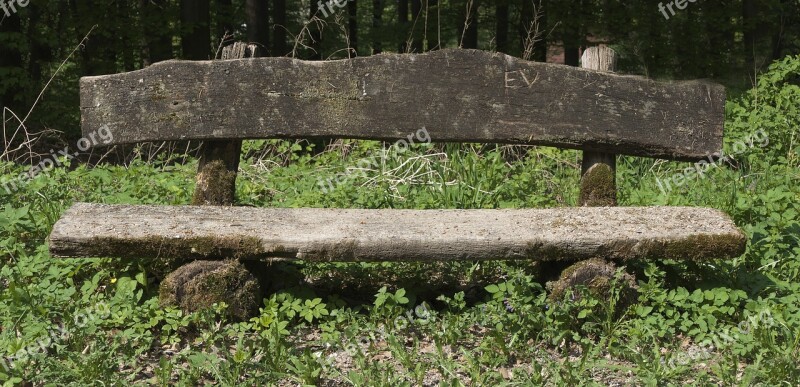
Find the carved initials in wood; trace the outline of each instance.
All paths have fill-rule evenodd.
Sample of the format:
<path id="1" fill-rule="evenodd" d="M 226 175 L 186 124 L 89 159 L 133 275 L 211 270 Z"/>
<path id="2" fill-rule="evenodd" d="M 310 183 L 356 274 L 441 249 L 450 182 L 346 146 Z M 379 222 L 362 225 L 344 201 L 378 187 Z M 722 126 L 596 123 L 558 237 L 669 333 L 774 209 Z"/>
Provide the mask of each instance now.
<path id="1" fill-rule="evenodd" d="M 535 76 L 528 77 L 523 70 L 518 70 L 514 71 L 509 71 L 505 72 L 505 88 L 520 88 L 524 86 L 520 85 L 512 85 L 513 82 L 520 81 L 527 85 L 527 88 L 531 88 L 533 84 L 537 83 L 539 76 L 538 71 Z M 515 76 L 518 75 L 521 79 Z"/>

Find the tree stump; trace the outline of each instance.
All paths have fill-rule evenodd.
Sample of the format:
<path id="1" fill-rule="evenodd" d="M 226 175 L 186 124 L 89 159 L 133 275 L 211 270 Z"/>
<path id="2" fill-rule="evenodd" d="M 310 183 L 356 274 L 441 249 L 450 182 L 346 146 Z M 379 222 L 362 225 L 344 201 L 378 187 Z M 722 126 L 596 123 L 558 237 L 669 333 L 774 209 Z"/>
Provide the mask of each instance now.
<path id="1" fill-rule="evenodd" d="M 562 300 L 568 289 L 574 289 L 580 285 L 585 286 L 593 296 L 603 299 L 610 299 L 612 295 L 612 286 L 618 268 L 612 263 L 599 258 L 593 258 L 576 263 L 564 270 L 558 280 L 547 283 L 546 287 L 550 292 L 549 299 L 554 302 L 558 302 Z M 624 272 L 616 285 L 620 288 L 620 296 L 616 306 L 622 310 L 636 301 L 637 287 L 635 276 Z"/>
<path id="2" fill-rule="evenodd" d="M 235 321 L 246 321 L 256 313 L 260 305 L 261 295 L 261 288 L 257 279 L 236 259 L 226 261 L 195 261 L 181 267 L 167 276 L 160 286 L 159 293 L 160 304 L 180 307 L 184 312 L 192 312 L 211 307 L 214 303 L 224 302 L 228 305 L 227 316 Z"/>

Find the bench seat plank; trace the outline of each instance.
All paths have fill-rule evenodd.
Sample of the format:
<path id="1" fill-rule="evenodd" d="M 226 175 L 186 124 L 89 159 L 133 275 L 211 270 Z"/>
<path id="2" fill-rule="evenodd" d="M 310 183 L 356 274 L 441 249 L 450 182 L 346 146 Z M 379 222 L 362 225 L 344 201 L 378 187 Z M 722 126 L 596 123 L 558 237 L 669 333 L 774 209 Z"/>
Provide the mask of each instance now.
<path id="1" fill-rule="evenodd" d="M 55 225 L 50 236 L 50 252 L 56 257 L 172 257 L 206 259 L 234 257 L 245 259 L 271 258 L 316 261 L 403 261 L 508 259 L 575 260 L 596 257 L 616 259 L 657 258 L 687 259 L 728 258 L 742 255 L 747 239 L 727 215 L 715 209 L 684 207 L 618 207 L 492 210 L 465 210 L 329 209 L 313 208 L 291 209 L 241 207 L 117 205 L 78 203 L 68 210 Z"/>

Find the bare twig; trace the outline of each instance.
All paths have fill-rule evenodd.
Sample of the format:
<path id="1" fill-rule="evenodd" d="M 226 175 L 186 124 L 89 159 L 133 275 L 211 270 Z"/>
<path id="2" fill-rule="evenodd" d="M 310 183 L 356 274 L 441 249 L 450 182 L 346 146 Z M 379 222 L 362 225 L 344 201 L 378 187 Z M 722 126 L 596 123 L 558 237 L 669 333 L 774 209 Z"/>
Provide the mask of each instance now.
<path id="1" fill-rule="evenodd" d="M 537 4 L 534 0 L 530 0 L 533 7 L 533 13 L 531 21 L 529 24 L 523 26 L 526 34 L 523 44 L 523 53 L 522 58 L 525 60 L 530 60 L 533 54 L 536 43 L 541 42 L 540 20 L 543 14 L 541 0 Z"/>
<path id="2" fill-rule="evenodd" d="M 309 28 L 310 25 L 315 24 L 321 33 L 327 25 L 327 22 L 320 18 L 316 14 L 308 20 L 302 27 L 300 32 L 294 36 L 294 45 L 291 53 L 291 57 L 297 58 L 298 48 L 303 48 L 311 50 L 316 53 L 317 53 L 315 49 L 305 43 L 305 37 L 307 36 L 313 42 L 315 42 Z"/>
<path id="3" fill-rule="evenodd" d="M 464 26 L 461 37 L 459 43 L 459 48 L 463 48 L 463 44 L 467 30 L 468 30 L 471 24 L 470 19 L 471 21 L 471 17 L 473 6 L 474 0 L 468 0 L 466 4 L 465 18 L 464 22 Z"/>

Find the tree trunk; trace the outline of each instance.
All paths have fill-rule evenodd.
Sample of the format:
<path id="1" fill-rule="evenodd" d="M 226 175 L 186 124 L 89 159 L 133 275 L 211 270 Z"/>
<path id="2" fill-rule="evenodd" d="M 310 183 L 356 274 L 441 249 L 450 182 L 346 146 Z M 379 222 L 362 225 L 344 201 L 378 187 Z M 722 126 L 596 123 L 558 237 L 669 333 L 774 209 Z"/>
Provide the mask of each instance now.
<path id="1" fill-rule="evenodd" d="M 398 0 L 398 25 L 400 32 L 398 35 L 399 40 L 398 47 L 398 52 L 402 53 L 409 52 L 408 48 L 407 40 L 409 37 L 409 7 L 409 0 Z"/>
<path id="2" fill-rule="evenodd" d="M 427 41 L 427 50 L 430 51 L 444 48 L 441 39 L 440 33 L 441 29 L 440 16 L 440 5 L 439 0 L 426 0 L 425 6 L 426 8 L 427 25 L 425 38 Z"/>
<path id="3" fill-rule="evenodd" d="M 143 58 L 143 62 L 144 66 L 173 58 L 172 37 L 168 26 L 168 5 L 166 0 L 140 0 L 140 5 L 142 14 L 141 18 L 141 22 L 143 30 L 143 39 L 145 40 Z"/>
<path id="4" fill-rule="evenodd" d="M 118 46 L 121 54 L 124 71 L 128 72 L 136 69 L 136 54 L 137 48 L 132 37 L 131 31 L 122 21 L 126 20 L 133 11 L 132 2 L 131 0 L 118 0 L 116 3 L 117 8 L 116 19 L 121 22 L 116 26 L 117 36 L 119 37 Z"/>
<path id="5" fill-rule="evenodd" d="M 247 31 L 248 35 L 248 43 L 257 45 L 258 49 L 254 56 L 260 57 L 269 55 L 268 49 L 269 45 L 269 13 L 267 0 L 246 0 Z"/>
<path id="6" fill-rule="evenodd" d="M 28 21 L 27 35 L 29 40 L 29 44 L 30 54 L 28 62 L 28 73 L 33 85 L 38 88 L 43 84 L 42 79 L 43 75 L 42 64 L 51 61 L 52 57 L 49 46 L 45 42 L 43 38 L 37 31 L 43 27 L 40 25 L 43 9 L 38 5 L 32 2 L 29 6 L 30 11 Z M 8 17 L 3 23 L 9 21 Z"/>
<path id="7" fill-rule="evenodd" d="M 571 66 L 577 67 L 580 63 L 581 48 L 586 38 L 586 22 L 589 20 L 586 13 L 591 4 L 587 4 L 586 0 L 579 0 L 566 7 L 563 6 L 559 7 L 561 18 L 566 22 L 559 24 L 563 32 L 561 35 L 561 40 L 564 47 L 564 65 Z"/>
<path id="8" fill-rule="evenodd" d="M 24 91 L 24 82 L 27 76 L 23 67 L 23 50 L 26 48 L 15 45 L 2 44 L 0 47 L 0 68 L 6 76 L 2 79 L 9 82 L 0 83 L 0 107 L 5 107 L 10 109 L 19 115 L 24 114 L 22 111 Z M 22 29 L 20 16 L 5 18 L 0 25 L 0 36 L 7 41 L 15 40 L 21 38 L 22 34 Z M 16 122 L 12 122 L 5 127 L 12 131 L 17 127 Z M 0 117 L 4 114 L 0 112 Z"/>
<path id="9" fill-rule="evenodd" d="M 210 25 L 210 13 L 209 0 L 181 0 L 180 4 L 181 24 L 182 29 L 181 42 L 184 59 L 193 60 L 208 60 L 211 56 Z"/>
<path id="10" fill-rule="evenodd" d="M 72 3 L 72 12 L 71 19 L 76 22 L 76 27 L 75 31 L 77 40 L 80 41 L 95 23 L 99 23 L 93 32 L 81 53 L 81 57 L 82 75 L 86 76 L 112 74 L 117 72 L 117 46 L 110 37 L 115 36 L 116 31 L 113 28 L 114 24 L 106 22 L 100 23 L 97 8 L 87 0 L 74 0 Z"/>
<path id="11" fill-rule="evenodd" d="M 772 56 L 773 52 L 773 42 L 770 25 L 767 19 L 764 15 L 769 12 L 769 5 L 766 0 L 743 0 L 742 4 L 743 8 L 743 37 L 746 71 L 752 74 L 766 66 L 773 60 Z"/>
<path id="12" fill-rule="evenodd" d="M 412 14 L 412 30 L 410 35 L 412 40 L 411 47 L 411 52 L 420 53 L 424 51 L 422 34 L 423 35 L 425 28 L 425 21 L 423 17 L 421 0 L 411 0 L 412 4 L 411 8 Z"/>
<path id="13" fill-rule="evenodd" d="M 226 46 L 233 43 L 234 23 L 233 7 L 232 0 L 216 0 L 217 8 L 217 18 L 216 22 L 217 32 L 217 40 L 214 45 L 221 45 Z"/>
<path id="14" fill-rule="evenodd" d="M 373 10 L 372 33 L 371 33 L 373 41 L 372 46 L 372 55 L 378 54 L 382 52 L 382 18 L 384 9 L 384 5 L 383 0 L 373 0 Z"/>
<path id="15" fill-rule="evenodd" d="M 274 56 L 284 56 L 290 53 L 289 47 L 287 44 L 287 31 L 288 25 L 287 21 L 286 0 L 274 0 L 273 3 L 272 13 L 273 17 L 273 35 L 272 50 L 271 54 Z"/>
<path id="16" fill-rule="evenodd" d="M 311 23 L 308 27 L 311 40 L 309 44 L 311 48 L 312 52 L 308 59 L 313 60 L 321 60 L 323 59 L 321 43 L 322 43 L 322 32 L 320 28 L 317 23 Z M 318 6 L 319 2 L 312 1 L 310 3 L 310 18 L 319 18 L 318 12 L 320 11 Z"/>
<path id="17" fill-rule="evenodd" d="M 286 42 L 286 29 L 288 28 L 286 16 L 286 0 L 275 0 L 272 4 L 272 29 L 273 33 L 272 38 L 272 56 L 284 56 L 289 54 L 289 46 Z"/>
<path id="18" fill-rule="evenodd" d="M 353 57 L 358 56 L 358 33 L 357 0 L 352 0 L 348 2 L 348 32 L 349 52 L 348 57 Z"/>
<path id="19" fill-rule="evenodd" d="M 496 51 L 504 53 L 508 53 L 508 40 L 509 18 L 509 6 L 506 0 L 499 0 L 495 8 L 496 22 L 496 31 L 495 35 Z"/>

